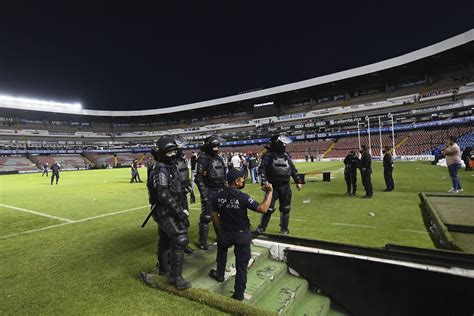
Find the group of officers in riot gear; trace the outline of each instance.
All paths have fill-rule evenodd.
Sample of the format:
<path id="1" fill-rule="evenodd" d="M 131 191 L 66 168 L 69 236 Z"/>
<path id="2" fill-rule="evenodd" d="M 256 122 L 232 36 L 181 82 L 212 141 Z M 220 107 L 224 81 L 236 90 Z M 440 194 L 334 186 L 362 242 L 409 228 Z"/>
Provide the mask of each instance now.
<path id="1" fill-rule="evenodd" d="M 363 185 L 365 190 L 365 195 L 361 198 L 372 198 L 373 192 L 371 177 L 372 171 L 371 162 L 372 158 L 366 145 L 362 144 L 360 151 L 360 158 L 356 155 L 355 151 L 350 151 L 343 161 L 345 166 L 344 171 L 344 175 L 347 188 L 346 196 L 355 196 L 357 189 L 357 169 L 360 169 L 361 176 Z M 392 153 L 391 155 L 392 149 L 387 146 L 382 150 L 383 156 L 384 179 L 387 188 L 382 191 L 389 192 L 394 190 L 393 170 L 394 168 Z"/>
<path id="2" fill-rule="evenodd" d="M 228 247 L 235 246 L 237 272 L 234 299 L 242 300 L 245 289 L 247 265 L 250 258 L 250 223 L 247 216 L 247 209 L 262 213 L 261 220 L 256 232 L 260 234 L 264 232 L 271 218 L 276 200 L 280 202 L 280 232 L 288 235 L 289 215 L 291 208 L 291 190 L 289 185 L 290 177 L 294 179 L 297 189 L 301 189 L 303 184 L 291 159 L 285 151 L 285 145 L 291 141 L 288 137 L 276 135 L 270 139 L 270 143 L 262 157 L 258 172 L 260 176 L 262 188 L 265 193 L 265 199 L 260 205 L 248 195 L 239 191 L 245 186 L 245 179 L 238 169 L 228 170 L 224 161 L 219 154 L 220 145 L 224 140 L 217 136 L 209 137 L 201 148 L 201 153 L 197 159 L 194 180 L 201 196 L 201 212 L 199 220 L 199 239 L 196 246 L 207 251 L 210 247 L 208 240 L 211 220 L 217 237 L 217 270 L 212 270 L 210 276 L 222 283 Z M 158 224 L 158 232 L 159 238 L 157 250 L 158 264 L 158 273 L 168 277 L 169 283 L 180 289 L 190 288 L 191 284 L 183 278 L 182 274 L 185 252 L 191 253 L 188 234 L 189 217 L 187 194 L 191 195 L 191 203 L 195 202 L 193 187 L 189 178 L 189 169 L 181 151 L 184 144 L 181 139 L 171 136 L 163 136 L 157 143 L 152 153 L 156 163 L 148 165 L 148 175 L 147 184 L 149 195 L 149 201 L 152 206 L 150 214 Z"/>

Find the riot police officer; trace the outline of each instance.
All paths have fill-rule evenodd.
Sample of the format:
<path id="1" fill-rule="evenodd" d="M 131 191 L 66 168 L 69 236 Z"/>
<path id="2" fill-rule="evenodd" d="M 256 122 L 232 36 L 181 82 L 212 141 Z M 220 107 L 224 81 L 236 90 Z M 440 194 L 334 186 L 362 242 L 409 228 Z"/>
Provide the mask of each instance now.
<path id="1" fill-rule="evenodd" d="M 147 184 L 150 204 L 154 207 L 153 218 L 158 224 L 158 231 L 159 237 L 157 253 L 158 257 L 158 271 L 160 275 L 168 275 L 169 283 L 173 285 L 180 290 L 188 288 L 192 285 L 182 277 L 182 273 L 184 261 L 184 252 L 189 242 L 187 229 L 189 225 L 188 212 L 183 206 L 182 191 L 181 185 L 175 163 L 178 147 L 174 137 L 168 136 L 163 136 L 157 143 L 156 148 L 151 152 L 156 161 L 150 173 Z"/>
<path id="2" fill-rule="evenodd" d="M 361 174 L 362 181 L 366 194 L 361 198 L 372 198 L 373 194 L 371 178 L 372 169 L 371 166 L 371 156 L 365 144 L 363 144 L 360 151 L 361 155 L 359 166 Z"/>
<path id="3" fill-rule="evenodd" d="M 390 192 L 394 190 L 393 170 L 394 168 L 393 158 L 391 152 L 391 148 L 387 146 L 385 146 L 383 150 L 383 155 L 384 153 L 383 160 L 384 177 L 385 183 L 387 188 L 382 191 L 389 192 Z"/>
<path id="4" fill-rule="evenodd" d="M 256 231 L 259 235 L 264 232 L 270 220 L 271 216 L 274 211 L 275 202 L 279 199 L 280 209 L 280 233 L 285 234 L 289 233 L 288 229 L 291 206 L 291 200 L 292 194 L 289 182 L 291 176 L 295 181 L 297 189 L 301 190 L 303 184 L 297 170 L 288 154 L 285 150 L 287 144 L 291 143 L 291 139 L 282 135 L 276 135 L 270 138 L 270 145 L 267 152 L 263 156 L 258 170 L 261 180 L 262 187 L 266 182 L 270 182 L 273 186 L 273 194 L 271 203 L 267 213 L 262 215 L 260 224 Z"/>
<path id="5" fill-rule="evenodd" d="M 356 195 L 357 183 L 357 168 L 359 164 L 359 158 L 356 156 L 355 151 L 350 151 L 350 153 L 345 157 L 344 162 L 343 160 L 345 166 L 344 171 L 344 175 L 347 188 L 347 190 L 346 195 L 350 196 L 354 196 Z"/>
<path id="6" fill-rule="evenodd" d="M 217 193 L 223 190 L 225 186 L 226 165 L 222 157 L 219 156 L 220 145 L 225 140 L 217 136 L 211 136 L 205 140 L 204 144 L 201 148 L 201 153 L 197 161 L 196 169 L 195 182 L 199 190 L 201 198 L 201 212 L 199 224 L 199 239 L 197 246 L 201 249 L 208 250 L 209 248 L 208 240 L 209 228 L 209 224 L 211 221 L 211 205 L 212 200 Z"/>

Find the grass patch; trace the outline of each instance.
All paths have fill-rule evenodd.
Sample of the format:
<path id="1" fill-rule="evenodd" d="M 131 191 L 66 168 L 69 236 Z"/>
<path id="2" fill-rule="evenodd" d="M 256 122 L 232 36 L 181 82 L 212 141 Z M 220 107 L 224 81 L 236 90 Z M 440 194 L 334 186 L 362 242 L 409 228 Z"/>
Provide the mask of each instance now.
<path id="1" fill-rule="evenodd" d="M 204 304 L 150 288 L 139 279 L 139 272 L 152 270 L 156 262 L 156 224 L 151 221 L 143 230 L 139 227 L 148 212 L 147 208 L 81 222 L 71 223 L 45 230 L 4 238 L 4 236 L 61 224 L 61 221 L 0 207 L 0 315 L 21 314 L 173 314 L 215 315 L 223 312 Z M 374 199 L 362 201 L 362 185 L 359 177 L 359 197 L 351 198 L 344 196 L 345 186 L 340 162 L 324 163 L 302 163 L 297 165 L 300 172 L 315 170 L 332 172 L 333 178 L 330 183 L 312 180 L 299 192 L 294 190 L 289 232 L 294 236 L 382 248 L 386 243 L 429 248 L 434 247 L 424 226 L 419 207 L 418 192 L 443 192 L 451 187 L 447 169 L 425 163 L 399 162 L 394 172 L 395 192 L 381 192 L 384 188 L 381 164 L 375 161 L 373 177 Z M 50 179 L 37 174 L 11 175 L 0 176 L 0 203 L 60 217 L 75 221 L 147 205 L 148 200 L 145 183 L 129 183 L 129 169 L 104 170 L 62 172 L 59 185 L 50 185 Z M 194 243 L 197 239 L 200 206 L 191 204 L 190 240 Z M 460 179 L 466 193 L 473 193 L 474 176 L 461 170 Z M 258 185 L 247 184 L 245 191 L 261 201 L 263 195 Z M 272 218 L 267 232 L 275 233 L 279 231 L 278 218 Z M 258 225 L 259 215 L 251 211 L 251 220 L 254 227 Z M 146 171 L 140 170 L 144 179 Z"/>

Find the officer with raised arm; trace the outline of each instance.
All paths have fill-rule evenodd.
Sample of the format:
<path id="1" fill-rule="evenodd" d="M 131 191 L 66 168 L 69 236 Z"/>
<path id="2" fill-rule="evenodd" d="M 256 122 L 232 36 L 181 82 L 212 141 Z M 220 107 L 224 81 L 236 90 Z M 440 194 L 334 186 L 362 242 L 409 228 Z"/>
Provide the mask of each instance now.
<path id="1" fill-rule="evenodd" d="M 229 247 L 234 246 L 236 273 L 233 298 L 240 301 L 244 300 L 244 293 L 246 288 L 247 276 L 247 269 L 251 254 L 251 241 L 250 222 L 247 212 L 248 209 L 261 213 L 266 213 L 271 202 L 272 196 L 272 186 L 269 182 L 264 185 L 265 196 L 263 202 L 259 204 L 247 194 L 241 191 L 245 185 L 245 180 L 242 171 L 232 168 L 227 174 L 228 187 L 217 194 L 213 201 L 212 216 L 212 220 L 218 233 L 217 266 L 217 270 L 211 270 L 209 275 L 219 282 L 223 282 L 227 259 L 227 252 Z"/>

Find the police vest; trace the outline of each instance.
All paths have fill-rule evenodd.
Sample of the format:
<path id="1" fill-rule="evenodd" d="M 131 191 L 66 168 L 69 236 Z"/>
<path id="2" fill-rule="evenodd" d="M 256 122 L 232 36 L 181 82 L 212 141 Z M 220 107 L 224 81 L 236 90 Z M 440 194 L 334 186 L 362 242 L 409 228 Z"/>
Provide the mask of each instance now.
<path id="1" fill-rule="evenodd" d="M 156 188 L 154 184 L 154 179 L 157 177 L 166 177 L 166 179 L 157 179 L 157 182 L 165 181 L 167 184 L 167 188 L 172 197 L 177 197 L 182 193 L 182 188 L 177 170 L 174 166 L 170 166 L 160 162 L 159 162 L 154 165 L 152 170 L 148 179 L 147 185 L 149 197 L 149 203 L 153 205 L 158 203 L 158 199 L 157 196 L 159 188 Z"/>
<path id="2" fill-rule="evenodd" d="M 267 171 L 267 177 L 270 182 L 274 181 L 281 181 L 288 182 L 291 175 L 292 170 L 289 161 L 289 157 L 285 154 L 280 155 L 273 153 L 269 154 L 270 159 Z"/>
<path id="3" fill-rule="evenodd" d="M 207 178 L 210 185 L 220 185 L 225 183 L 225 166 L 223 161 L 221 157 L 217 156 L 213 156 L 215 157 L 209 157 L 209 166 Z"/>
<path id="4" fill-rule="evenodd" d="M 177 159 L 176 167 L 178 172 L 179 180 L 180 181 L 182 186 L 185 187 L 190 185 L 189 174 L 189 170 L 185 160 L 186 159 L 180 158 Z"/>

